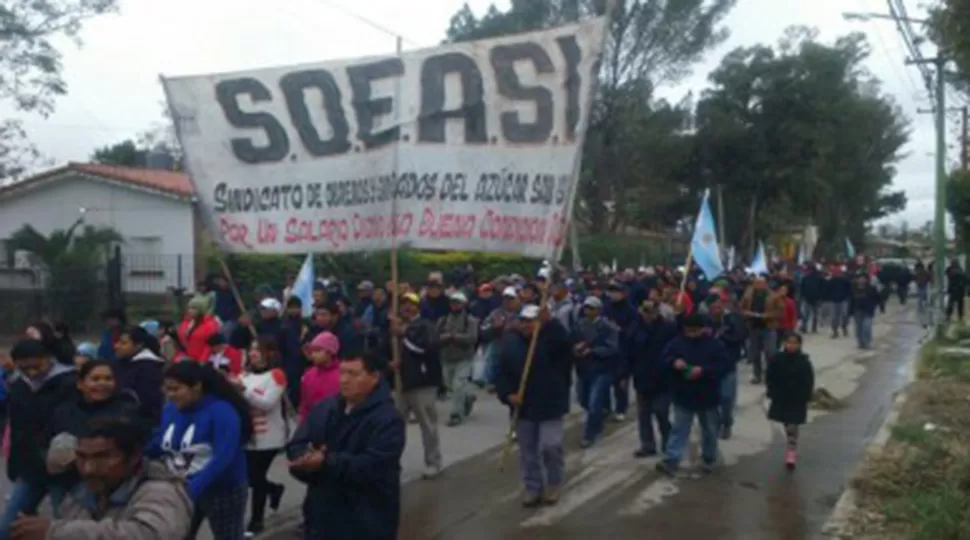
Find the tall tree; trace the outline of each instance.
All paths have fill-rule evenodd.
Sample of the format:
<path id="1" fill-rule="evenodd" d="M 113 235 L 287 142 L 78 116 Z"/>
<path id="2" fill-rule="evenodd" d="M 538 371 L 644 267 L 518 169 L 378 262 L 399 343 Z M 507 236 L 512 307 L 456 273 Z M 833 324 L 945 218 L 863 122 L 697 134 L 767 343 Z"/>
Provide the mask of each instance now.
<path id="1" fill-rule="evenodd" d="M 98 149 L 92 154 L 90 159 L 97 163 L 138 167 L 152 167 L 178 170 L 182 170 L 182 152 L 172 123 L 167 109 L 163 107 L 163 120 L 156 123 L 133 139 L 129 139 Z"/>
<path id="2" fill-rule="evenodd" d="M 8 102 L 17 110 L 46 117 L 53 113 L 55 100 L 69 91 L 63 76 L 62 56 L 54 42 L 58 38 L 66 37 L 80 45 L 78 35 L 84 22 L 89 18 L 117 9 L 116 0 L 5 0 L 0 5 L 0 101 Z M 39 153 L 26 139 L 22 124 L 16 120 L 6 120 L 0 124 L 0 180 L 18 175 L 38 157 Z"/>
<path id="3" fill-rule="evenodd" d="M 823 245 L 850 237 L 856 246 L 863 246 L 866 223 L 902 209 L 906 201 L 904 192 L 890 190 L 895 166 L 909 137 L 908 122 L 891 99 L 880 92 L 879 83 L 862 68 L 870 51 L 861 33 L 838 38 L 831 46 L 817 41 L 816 31 L 799 27 L 789 29 L 776 47 L 760 46 L 737 49 L 727 55 L 710 77 L 712 88 L 704 92 L 697 108 L 694 170 L 686 177 L 699 191 L 705 169 L 724 186 L 725 207 L 732 210 L 722 221 L 730 241 L 751 250 L 756 238 L 786 227 L 812 223 L 819 226 Z"/>
<path id="4" fill-rule="evenodd" d="M 957 73 L 951 78 L 950 82 L 956 85 L 964 94 L 970 94 L 970 3 L 965 0 L 936 0 L 930 11 L 930 18 L 929 33 L 931 38 L 957 67 Z"/>
<path id="5" fill-rule="evenodd" d="M 613 17 L 600 74 L 600 84 L 588 130 L 578 211 L 594 231 L 615 231 L 627 226 L 644 226 L 644 216 L 657 216 L 648 220 L 655 226 L 681 217 L 667 209 L 679 208 L 680 191 L 671 183 L 676 167 L 673 156 L 687 156 L 689 149 L 681 132 L 690 109 L 653 100 L 654 88 L 681 80 L 706 52 L 726 39 L 727 31 L 721 24 L 737 0 L 619 0 Z M 604 14 L 607 0 L 512 0 L 510 9 L 502 11 L 493 6 L 480 18 L 465 4 L 454 16 L 446 33 L 448 42 L 473 40 L 550 27 L 595 14 Z"/>

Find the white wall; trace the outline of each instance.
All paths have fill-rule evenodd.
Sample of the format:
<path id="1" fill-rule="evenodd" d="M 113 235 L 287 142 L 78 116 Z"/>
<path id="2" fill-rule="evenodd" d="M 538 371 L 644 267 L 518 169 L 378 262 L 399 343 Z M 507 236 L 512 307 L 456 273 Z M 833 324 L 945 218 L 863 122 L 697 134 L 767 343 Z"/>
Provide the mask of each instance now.
<path id="1" fill-rule="evenodd" d="M 165 292 L 166 288 L 179 286 L 179 271 L 181 267 L 181 286 L 192 289 L 194 285 L 194 234 L 192 205 L 187 201 L 117 185 L 89 180 L 82 176 L 71 176 L 0 199 L 0 242 L 28 223 L 42 234 L 69 227 L 82 215 L 80 209 L 85 207 L 84 218 L 86 224 L 112 227 L 128 240 L 122 247 L 126 266 L 122 272 L 127 292 Z M 144 271 L 133 276 L 132 272 Z"/>

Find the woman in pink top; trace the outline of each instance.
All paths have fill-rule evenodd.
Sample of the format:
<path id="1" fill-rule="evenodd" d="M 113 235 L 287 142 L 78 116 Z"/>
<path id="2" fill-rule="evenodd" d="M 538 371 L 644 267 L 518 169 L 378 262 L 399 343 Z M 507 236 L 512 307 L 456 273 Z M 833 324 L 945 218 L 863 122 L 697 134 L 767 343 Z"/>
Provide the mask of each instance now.
<path id="1" fill-rule="evenodd" d="M 340 346 L 338 338 L 331 332 L 323 332 L 314 338 L 306 347 L 308 356 L 312 365 L 305 373 L 302 378 L 299 411 L 300 422 L 305 421 L 313 407 L 320 402 L 339 393 L 339 367 L 337 357 Z"/>

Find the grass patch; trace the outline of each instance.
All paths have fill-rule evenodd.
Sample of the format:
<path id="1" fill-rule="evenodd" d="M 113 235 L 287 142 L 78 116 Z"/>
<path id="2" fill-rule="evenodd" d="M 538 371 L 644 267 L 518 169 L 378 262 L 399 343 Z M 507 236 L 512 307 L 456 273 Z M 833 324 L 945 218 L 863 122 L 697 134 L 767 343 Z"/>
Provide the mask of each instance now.
<path id="1" fill-rule="evenodd" d="M 851 537 L 866 538 L 875 537 L 920 540 L 970 540 L 970 353 L 959 354 L 947 349 L 953 343 L 931 342 L 924 346 L 917 370 L 917 379 L 907 390 L 907 399 L 884 449 L 866 458 L 859 473 L 852 481 L 858 507 L 849 524 Z"/>

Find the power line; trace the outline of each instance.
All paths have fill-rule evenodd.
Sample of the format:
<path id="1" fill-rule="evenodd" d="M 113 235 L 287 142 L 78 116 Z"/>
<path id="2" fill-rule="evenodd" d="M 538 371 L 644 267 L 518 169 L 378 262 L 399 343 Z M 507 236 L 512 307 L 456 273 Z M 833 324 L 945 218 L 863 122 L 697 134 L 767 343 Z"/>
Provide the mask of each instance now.
<path id="1" fill-rule="evenodd" d="M 914 101 L 920 99 L 924 96 L 923 92 L 916 83 L 909 70 L 900 66 L 890 53 L 890 48 L 884 37 L 880 25 L 875 25 L 875 33 L 878 41 L 881 46 L 880 48 L 882 55 L 891 66 L 895 76 L 901 79 L 905 79 L 909 84 L 913 92 Z M 862 0 L 857 0 L 862 6 Z"/>
<path id="2" fill-rule="evenodd" d="M 318 2 L 337 10 L 350 17 L 379 31 L 394 37 L 399 37 L 407 44 L 417 47 L 421 47 L 425 46 L 384 25 L 356 12 L 345 6 L 333 0 L 315 0 Z"/>

